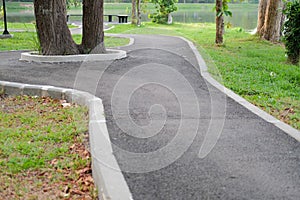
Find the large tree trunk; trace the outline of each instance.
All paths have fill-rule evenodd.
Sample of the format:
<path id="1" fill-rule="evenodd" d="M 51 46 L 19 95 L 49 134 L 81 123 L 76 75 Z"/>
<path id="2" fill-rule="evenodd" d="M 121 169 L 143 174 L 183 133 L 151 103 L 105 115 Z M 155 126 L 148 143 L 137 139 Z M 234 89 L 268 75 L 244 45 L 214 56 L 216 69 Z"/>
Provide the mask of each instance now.
<path id="1" fill-rule="evenodd" d="M 265 20 L 264 29 L 262 37 L 267 40 L 274 42 L 279 41 L 281 28 L 282 10 L 281 12 L 282 6 L 282 0 L 269 0 L 268 3 L 266 11 L 266 16 Z"/>
<path id="2" fill-rule="evenodd" d="M 217 12 L 216 21 L 216 38 L 215 43 L 218 44 L 222 44 L 223 42 L 224 26 L 224 17 L 222 13 L 220 14 L 219 14 L 222 10 L 222 0 L 216 0 L 216 14 Z"/>
<path id="3" fill-rule="evenodd" d="M 83 0 L 83 36 L 82 40 L 81 49 L 82 53 L 105 53 L 104 39 L 103 24 L 103 0 Z"/>
<path id="4" fill-rule="evenodd" d="M 261 36 L 263 35 L 265 20 L 267 5 L 268 4 L 268 0 L 260 0 L 258 10 L 258 14 L 257 29 L 257 33 L 260 37 Z"/>
<path id="5" fill-rule="evenodd" d="M 137 24 L 137 15 L 136 17 L 137 13 L 137 7 L 136 3 L 137 5 L 137 0 L 132 0 L 132 5 L 131 20 L 132 25 L 133 24 Z"/>
<path id="6" fill-rule="evenodd" d="M 34 0 L 34 8 L 36 20 L 37 34 L 40 42 L 42 54 L 45 55 L 61 55 L 78 54 L 79 52 L 77 46 L 73 40 L 69 29 L 67 25 L 66 18 L 66 4 L 65 0 L 53 0 L 49 1 L 41 0 Z"/>

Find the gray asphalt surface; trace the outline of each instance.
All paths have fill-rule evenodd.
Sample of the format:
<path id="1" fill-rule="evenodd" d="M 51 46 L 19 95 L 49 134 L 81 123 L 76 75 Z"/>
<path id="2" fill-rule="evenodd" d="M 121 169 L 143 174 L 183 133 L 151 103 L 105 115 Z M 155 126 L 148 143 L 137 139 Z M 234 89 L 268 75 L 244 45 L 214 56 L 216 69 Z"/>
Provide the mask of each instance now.
<path id="1" fill-rule="evenodd" d="M 128 52 L 128 58 L 112 62 L 92 63 L 88 62 L 80 63 L 44 64 L 19 62 L 20 52 L 6 52 L 0 53 L 0 80 L 37 84 L 48 84 L 79 89 L 91 92 L 103 99 L 110 138 L 113 144 L 114 153 L 119 163 L 134 199 L 300 199 L 300 143 L 295 140 L 279 129 L 271 124 L 266 122 L 206 83 L 199 73 L 196 59 L 188 45 L 179 38 L 160 36 L 145 36 L 135 35 L 135 45 L 122 48 Z M 212 145 L 216 139 L 216 144 L 210 153 L 204 158 L 199 158 L 199 150 L 211 128 L 215 130 L 221 130 L 219 139 L 217 132 L 210 140 Z M 226 108 L 225 114 L 222 108 Z"/>

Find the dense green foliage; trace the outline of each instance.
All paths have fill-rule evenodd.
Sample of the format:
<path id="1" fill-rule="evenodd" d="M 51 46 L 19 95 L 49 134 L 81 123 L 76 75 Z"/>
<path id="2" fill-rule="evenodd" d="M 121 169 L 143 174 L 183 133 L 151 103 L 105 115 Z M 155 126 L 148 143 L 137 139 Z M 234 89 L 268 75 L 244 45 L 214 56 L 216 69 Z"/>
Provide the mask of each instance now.
<path id="1" fill-rule="evenodd" d="M 300 2 L 299 0 L 295 0 L 295 1 L 287 3 L 287 6 L 284 12 L 285 12 L 287 19 L 284 25 L 284 41 L 286 48 L 286 52 L 288 56 L 288 60 L 293 64 L 297 64 L 299 63 L 300 53 Z"/>
<path id="2" fill-rule="evenodd" d="M 224 15 L 228 16 L 232 16 L 232 12 L 230 11 L 229 10 L 228 2 L 229 4 L 230 0 L 223 0 L 222 3 L 222 8 L 219 13 L 218 11 L 216 14 L 216 16 L 219 16 Z M 215 9 L 216 11 L 216 6 Z"/>
<path id="3" fill-rule="evenodd" d="M 71 6 L 77 7 L 81 5 L 81 1 L 79 0 L 68 0 L 66 1 L 67 7 L 69 10 Z"/>
<path id="4" fill-rule="evenodd" d="M 232 17 L 232 13 L 229 9 L 229 3 L 244 2 L 246 1 L 244 0 L 222 0 L 222 7 L 221 11 L 216 13 L 216 16 L 220 16 L 223 15 Z M 216 10 L 216 6 L 214 9 Z"/>
<path id="5" fill-rule="evenodd" d="M 153 20 L 151 21 L 157 23 L 166 24 L 168 21 L 168 15 L 173 12 L 177 10 L 177 6 L 175 5 L 177 2 L 177 0 L 151 0 L 151 2 L 155 5 L 156 11 L 155 13 L 149 15 L 149 17 Z"/>

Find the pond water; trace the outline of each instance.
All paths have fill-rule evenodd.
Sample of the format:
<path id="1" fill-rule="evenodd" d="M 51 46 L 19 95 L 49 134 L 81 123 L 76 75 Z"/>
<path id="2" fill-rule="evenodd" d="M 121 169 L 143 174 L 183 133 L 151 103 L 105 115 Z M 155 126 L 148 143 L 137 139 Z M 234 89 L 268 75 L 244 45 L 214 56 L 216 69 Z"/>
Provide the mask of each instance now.
<path id="1" fill-rule="evenodd" d="M 214 4 L 197 4 L 197 6 L 179 7 L 178 11 L 173 13 L 173 20 L 176 22 L 191 23 L 208 22 L 215 23 L 215 14 L 213 11 Z M 257 19 L 257 9 L 258 5 L 250 5 L 243 6 L 239 5 L 232 5 L 230 9 L 233 13 L 233 17 L 225 17 L 225 23 L 230 24 L 235 27 L 241 27 L 247 30 L 251 30 L 256 27 Z M 29 9 L 30 10 L 8 10 L 7 17 L 9 22 L 30 22 L 34 21 L 33 10 Z M 125 14 L 129 11 L 128 7 L 119 8 L 106 10 L 105 9 L 105 13 L 114 14 Z M 149 21 L 147 12 L 142 17 L 142 21 Z M 80 13 L 80 10 L 76 10 L 71 13 Z M 79 20 L 78 19 L 73 20 Z"/>
<path id="2" fill-rule="evenodd" d="M 232 7 L 230 10 L 232 11 L 233 15 L 232 17 L 225 17 L 225 24 L 229 24 L 234 27 L 241 27 L 247 30 L 252 30 L 256 28 L 257 24 L 257 19 L 258 11 L 257 13 L 258 5 L 251 5 L 253 6 L 243 9 L 236 7 Z M 215 14 L 212 10 L 213 6 L 207 6 L 209 7 L 204 7 L 201 9 L 195 10 L 183 11 L 179 10 L 173 14 L 173 20 L 179 22 L 188 23 L 192 23 L 207 22 L 214 23 L 215 21 Z"/>

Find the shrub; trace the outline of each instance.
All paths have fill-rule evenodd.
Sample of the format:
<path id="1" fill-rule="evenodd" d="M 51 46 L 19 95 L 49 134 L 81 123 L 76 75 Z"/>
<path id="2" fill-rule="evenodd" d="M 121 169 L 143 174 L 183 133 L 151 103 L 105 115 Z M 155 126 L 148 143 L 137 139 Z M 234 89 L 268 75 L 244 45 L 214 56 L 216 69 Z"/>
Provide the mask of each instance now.
<path id="1" fill-rule="evenodd" d="M 284 35 L 283 40 L 285 44 L 287 56 L 288 56 L 288 61 L 293 64 L 297 65 L 299 63 L 300 51 L 300 0 L 295 0 L 291 2 L 288 2 L 285 10 L 284 11 L 285 14 L 287 19 L 284 25 L 284 29 L 283 33 Z"/>

